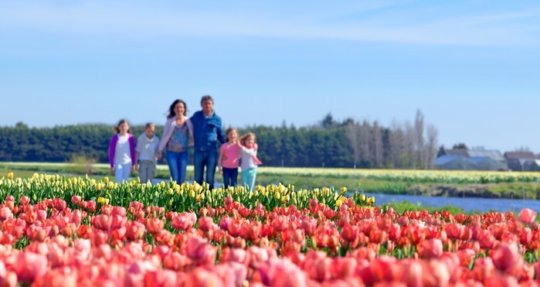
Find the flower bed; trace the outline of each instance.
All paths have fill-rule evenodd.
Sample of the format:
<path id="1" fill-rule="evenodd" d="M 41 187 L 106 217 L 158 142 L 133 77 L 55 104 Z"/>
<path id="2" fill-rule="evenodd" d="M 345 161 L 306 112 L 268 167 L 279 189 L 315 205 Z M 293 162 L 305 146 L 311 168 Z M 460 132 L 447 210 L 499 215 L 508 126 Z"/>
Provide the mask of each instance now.
<path id="1" fill-rule="evenodd" d="M 48 192 L 39 198 L 30 180 L 2 179 L 0 192 L 9 193 L 5 186 L 17 187 L 0 203 L 0 284 L 8 286 L 24 285 L 45 286 L 441 286 L 538 286 L 540 277 L 540 225 L 535 222 L 536 212 L 525 208 L 518 216 L 511 213 L 488 213 L 471 215 L 421 211 L 397 213 L 391 208 L 370 207 L 357 203 L 363 199 L 340 198 L 340 192 L 324 191 L 331 194 L 320 199 L 316 196 L 296 205 L 281 198 L 295 192 L 274 186 L 279 196 L 267 192 L 268 201 L 261 195 L 242 194 L 242 190 L 220 191 L 221 201 L 197 201 L 198 186 L 186 185 L 178 188 L 188 193 L 167 195 L 168 186 L 161 187 L 166 195 L 156 195 L 160 204 L 169 196 L 197 202 L 197 209 L 176 210 L 168 206 L 133 200 L 122 207 L 119 198 L 105 196 L 104 189 L 120 196 L 120 191 L 103 188 L 89 195 L 81 195 L 75 186 L 59 186 L 68 179 L 49 179 Z M 128 189 L 132 183 L 116 187 L 129 193 Z M 188 194 L 192 189 L 194 196 Z"/>

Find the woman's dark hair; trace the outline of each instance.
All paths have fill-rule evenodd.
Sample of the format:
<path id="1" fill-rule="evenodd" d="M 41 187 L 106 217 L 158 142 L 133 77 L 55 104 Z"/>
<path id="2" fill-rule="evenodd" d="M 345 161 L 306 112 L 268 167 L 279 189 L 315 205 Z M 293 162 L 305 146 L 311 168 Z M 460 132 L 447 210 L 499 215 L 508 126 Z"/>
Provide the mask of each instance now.
<path id="1" fill-rule="evenodd" d="M 128 124 L 128 121 L 125 119 L 120 119 L 115 128 L 116 133 L 120 133 L 120 127 L 119 129 L 120 125 L 121 125 L 125 123 Z M 130 133 L 130 130 L 129 127 L 127 133 Z"/>
<path id="2" fill-rule="evenodd" d="M 185 110 L 184 112 L 184 116 L 188 115 L 187 114 L 187 105 L 184 101 L 180 99 L 176 99 L 170 106 L 169 109 L 169 113 L 167 117 L 167 118 L 171 118 L 176 116 L 176 114 L 174 110 L 176 105 L 179 103 L 183 104 Z"/>

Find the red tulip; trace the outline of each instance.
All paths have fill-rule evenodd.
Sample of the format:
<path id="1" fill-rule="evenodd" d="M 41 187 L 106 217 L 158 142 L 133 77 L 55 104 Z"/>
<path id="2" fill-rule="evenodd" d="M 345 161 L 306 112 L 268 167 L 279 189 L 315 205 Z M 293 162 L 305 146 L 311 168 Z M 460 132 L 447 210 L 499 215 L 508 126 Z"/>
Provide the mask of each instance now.
<path id="1" fill-rule="evenodd" d="M 332 266 L 333 277 L 335 278 L 346 279 L 350 278 L 355 275 L 354 274 L 357 266 L 357 262 L 354 258 L 350 257 L 343 257 L 339 258 L 335 258 L 333 261 Z"/>
<path id="2" fill-rule="evenodd" d="M 145 273 L 143 282 L 144 286 L 163 287 L 173 286 L 177 286 L 182 282 L 178 282 L 177 277 L 175 272 L 168 270 L 160 270 L 158 271 L 150 271 Z"/>
<path id="3" fill-rule="evenodd" d="M 486 285 L 484 286 L 497 287 L 518 287 L 521 285 L 517 282 L 516 278 L 506 275 L 500 275 L 496 273 L 494 273 L 486 279 L 484 283 Z"/>
<path id="4" fill-rule="evenodd" d="M 161 220 L 157 218 L 149 218 L 146 223 L 146 227 L 149 233 L 150 232 L 152 234 L 156 234 L 160 232 L 163 228 L 164 226 L 164 222 Z"/>
<path id="5" fill-rule="evenodd" d="M 54 208 L 58 210 L 58 211 L 62 211 L 63 210 L 67 207 L 67 203 L 63 200 L 58 198 L 56 198 L 53 200 L 53 204 Z"/>
<path id="6" fill-rule="evenodd" d="M 143 238 L 146 231 L 145 225 L 139 222 L 135 221 L 131 222 L 129 222 L 126 227 L 126 235 L 127 239 L 132 240 L 138 240 Z"/>

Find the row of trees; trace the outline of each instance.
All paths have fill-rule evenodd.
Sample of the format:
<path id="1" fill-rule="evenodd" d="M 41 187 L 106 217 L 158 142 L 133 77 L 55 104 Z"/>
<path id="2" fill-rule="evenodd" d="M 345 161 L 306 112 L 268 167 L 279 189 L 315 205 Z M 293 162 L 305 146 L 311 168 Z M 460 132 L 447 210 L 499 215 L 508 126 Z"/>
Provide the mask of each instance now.
<path id="1" fill-rule="evenodd" d="M 391 127 L 387 128 L 383 127 L 376 121 L 372 123 L 367 121 L 357 122 L 349 119 L 344 122 L 345 129 L 345 133 L 352 149 L 352 153 L 355 167 L 359 165 L 363 167 L 417 168 L 422 169 L 428 169 L 433 168 L 435 158 L 437 150 L 438 130 L 432 125 L 425 125 L 424 116 L 420 111 L 417 111 L 414 123 L 400 123 L 394 122 Z"/>
<path id="2" fill-rule="evenodd" d="M 425 129 L 424 117 L 419 110 L 413 124 L 405 123 L 401 124 L 395 123 L 390 127 L 383 127 L 378 122 L 358 121 L 349 118 L 343 121 L 336 121 L 330 113 L 317 125 L 299 128 L 284 123 L 281 127 L 253 126 L 239 130 L 241 134 L 249 130 L 255 132 L 260 149 L 259 155 L 266 166 L 315 167 L 401 168 L 431 168 L 437 145 L 437 130 L 429 124 Z M 75 156 L 83 155 L 101 162 L 107 162 L 107 152 L 108 142 L 114 130 L 113 125 L 97 124 L 86 124 L 45 128 L 29 127 L 23 123 L 19 123 L 13 127 L 0 127 L 0 161 L 64 162 L 69 161 Z M 143 126 L 132 126 L 132 133 L 139 135 L 143 131 Z M 161 135 L 162 127 L 157 126 L 157 134 Z"/>

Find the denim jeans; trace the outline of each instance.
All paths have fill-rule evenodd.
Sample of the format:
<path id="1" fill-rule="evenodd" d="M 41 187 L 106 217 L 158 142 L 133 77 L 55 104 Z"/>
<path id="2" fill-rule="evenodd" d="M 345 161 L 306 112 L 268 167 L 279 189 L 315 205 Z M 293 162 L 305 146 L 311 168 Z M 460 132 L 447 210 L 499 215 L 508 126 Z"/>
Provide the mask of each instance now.
<path id="1" fill-rule="evenodd" d="M 238 168 L 225 168 L 225 167 L 222 169 L 223 173 L 223 178 L 224 188 L 228 188 L 229 186 L 233 186 L 233 187 L 237 185 L 238 172 Z"/>
<path id="2" fill-rule="evenodd" d="M 255 185 L 256 173 L 257 169 L 255 168 L 246 168 L 248 169 L 243 169 L 241 173 L 242 179 L 242 185 L 248 188 L 249 188 L 250 191 L 253 191 Z"/>
<path id="3" fill-rule="evenodd" d="M 201 184 L 204 182 L 208 183 L 210 189 L 214 189 L 214 179 L 216 170 L 218 155 L 218 149 L 209 149 L 207 150 L 196 150 L 194 154 L 194 178 L 197 183 Z M 203 176 L 205 173 L 206 179 L 204 180 Z"/>
<path id="4" fill-rule="evenodd" d="M 169 168 L 171 177 L 176 183 L 181 184 L 186 181 L 186 176 L 188 157 L 188 152 L 178 152 L 166 151 L 166 158 Z"/>
<path id="5" fill-rule="evenodd" d="M 115 174 L 115 178 L 116 182 L 120 183 L 125 181 L 129 180 L 130 175 L 132 166 L 131 162 L 127 164 L 115 164 L 115 168 L 114 172 Z"/>

